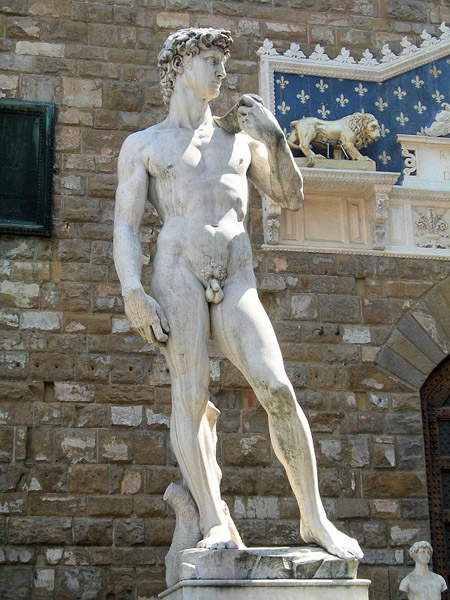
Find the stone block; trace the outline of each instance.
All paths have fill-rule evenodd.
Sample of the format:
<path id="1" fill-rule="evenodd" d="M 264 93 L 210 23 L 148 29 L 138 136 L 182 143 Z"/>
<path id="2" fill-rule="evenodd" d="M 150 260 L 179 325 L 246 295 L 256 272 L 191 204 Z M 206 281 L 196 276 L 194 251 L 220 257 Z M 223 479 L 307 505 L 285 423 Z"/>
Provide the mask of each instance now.
<path id="1" fill-rule="evenodd" d="M 134 518 L 132 519 L 117 519 L 115 523 L 114 534 L 114 544 L 118 546 L 131 546 L 143 544 L 145 539 L 145 535 L 144 520 Z"/>
<path id="2" fill-rule="evenodd" d="M 55 382 L 54 387 L 55 399 L 59 402 L 70 402 L 83 403 L 92 402 L 95 392 L 93 384 L 83 384 L 68 382 Z"/>
<path id="3" fill-rule="evenodd" d="M 47 592 L 53 592 L 55 585 L 55 569 L 51 569 L 37 568 L 34 575 L 33 585 L 36 591 L 36 598 L 42 597 L 43 598 L 47 595 L 48 598 Z"/>
<path id="4" fill-rule="evenodd" d="M 121 383 L 138 384 L 144 382 L 144 364 L 142 359 L 138 358 L 121 356 L 120 358 L 113 358 L 111 364 L 111 383 Z"/>
<path id="5" fill-rule="evenodd" d="M 130 82 L 128 83 L 110 82 L 104 84 L 104 107 L 108 109 L 127 111 L 141 111 L 143 104 L 143 93 L 140 83 Z"/>
<path id="6" fill-rule="evenodd" d="M 166 459 L 168 436 L 164 433 L 149 431 L 144 431 L 135 436 L 134 440 L 135 454 L 135 460 L 136 464 L 155 465 L 165 465 Z"/>
<path id="7" fill-rule="evenodd" d="M 370 504 L 371 504 L 371 512 L 372 518 L 377 519 L 400 519 L 400 501 L 387 499 L 381 499 L 379 500 L 372 500 Z M 410 501 L 413 502 L 424 502 L 419 500 L 417 501 Z"/>
<path id="8" fill-rule="evenodd" d="M 62 218 L 66 221 L 87 223 L 98 222 L 100 218 L 100 209 L 98 200 L 94 199 L 76 198 L 65 199 L 62 215 Z"/>
<path id="9" fill-rule="evenodd" d="M 169 466 L 150 466 L 146 471 L 146 494 L 163 494 L 171 482 L 178 482 L 181 478 L 181 474 L 178 468 Z"/>
<path id="10" fill-rule="evenodd" d="M 114 517 L 127 516 L 132 513 L 132 498 L 121 496 L 88 496 L 86 500 L 86 509 L 88 515 L 97 516 Z"/>
<path id="11" fill-rule="evenodd" d="M 131 462 L 133 457 L 132 446 L 132 438 L 130 435 L 122 433 L 113 434 L 106 432 L 99 432 L 99 448 L 100 456 L 103 462 Z"/>
<path id="12" fill-rule="evenodd" d="M 130 471 L 125 474 L 120 484 L 120 490 L 122 494 L 129 494 L 133 495 L 139 492 L 143 486 L 143 477 L 140 471 Z"/>
<path id="13" fill-rule="evenodd" d="M 143 406 L 111 406 L 111 421 L 113 425 L 125 426 L 130 427 L 137 427 L 142 424 L 143 414 Z"/>
<path id="14" fill-rule="evenodd" d="M 110 490 L 110 482 L 109 465 L 72 465 L 69 470 L 69 491 L 73 493 L 92 494 L 108 494 Z"/>
<path id="15" fill-rule="evenodd" d="M 361 303 L 360 298 L 349 296 L 321 296 L 319 301 L 320 305 L 320 315 L 321 321 L 335 323 L 361 323 Z"/>
<path id="16" fill-rule="evenodd" d="M 312 321 L 310 320 L 317 320 L 319 314 L 318 305 L 318 298 L 312 294 L 293 294 L 291 297 L 291 306 L 290 310 L 291 318 L 295 319 Z"/>
<path id="17" fill-rule="evenodd" d="M 50 517 L 10 517 L 8 529 L 9 533 L 9 542 L 15 544 L 32 544 L 38 541 L 42 544 L 68 544 L 72 543 L 72 518 Z"/>
<path id="18" fill-rule="evenodd" d="M 414 344 L 398 330 L 394 330 L 388 341 L 387 346 L 394 352 L 403 358 L 421 372 L 427 375 L 433 370 L 436 365 Z"/>
<path id="19" fill-rule="evenodd" d="M 377 363 L 391 373 L 411 387 L 420 388 L 426 379 L 426 375 L 421 372 L 400 356 L 387 347 L 384 347 L 377 360 Z"/>
<path id="20" fill-rule="evenodd" d="M 131 567 L 114 567 L 109 569 L 108 570 L 106 580 L 106 598 L 119 598 L 123 600 L 132 600 L 136 597 L 135 592 L 137 583 L 136 578 L 135 569 Z"/>
<path id="21" fill-rule="evenodd" d="M 26 311 L 22 314 L 21 321 L 21 328 L 24 330 L 30 329 L 40 331 L 59 331 L 61 327 L 61 313 L 46 311 Z"/>
<path id="22" fill-rule="evenodd" d="M 104 24 L 90 23 L 88 25 L 88 43 L 91 45 L 107 47 L 128 48 L 134 48 L 136 43 L 136 30 L 131 27 L 116 26 Z"/>
<path id="23" fill-rule="evenodd" d="M 65 44 L 60 44 L 41 42 L 19 41 L 16 44 L 16 53 L 19 55 L 42 56 L 53 57 L 64 57 L 65 51 Z"/>
<path id="24" fill-rule="evenodd" d="M 21 95 L 26 99 L 32 101 L 58 102 L 59 103 L 61 99 L 61 85 L 59 77 L 48 75 L 24 74 L 21 81 L 20 86 Z"/>
<path id="25" fill-rule="evenodd" d="M 95 431 L 87 430 L 83 431 L 72 429 L 58 430 L 55 437 L 56 441 L 56 451 L 59 458 L 67 460 L 71 463 L 91 463 L 96 462 L 96 453 L 97 447 Z"/>
<path id="26" fill-rule="evenodd" d="M 428 501 L 425 499 L 405 499 L 401 501 L 401 509 L 402 515 L 404 519 L 421 519 L 425 520 L 429 519 L 429 512 Z"/>
<path id="27" fill-rule="evenodd" d="M 270 446 L 267 437 L 259 434 L 224 434 L 222 438 L 222 445 L 224 461 L 227 466 L 268 466 L 271 462 Z"/>
<path id="28" fill-rule="evenodd" d="M 0 75 L 0 90 L 4 93 L 6 97 L 15 97 L 19 82 L 19 78 L 18 75 L 6 75 L 2 74 L 4 75 Z"/>
<path id="29" fill-rule="evenodd" d="M 79 380 L 88 382 L 105 383 L 109 382 L 110 368 L 110 364 L 111 360 L 109 356 L 97 355 L 92 355 L 81 355 L 77 356 L 76 373 Z"/>
<path id="30" fill-rule="evenodd" d="M 153 518 L 147 521 L 146 532 L 146 545 L 154 547 L 158 547 L 162 546 L 169 547 L 171 543 L 175 527 L 175 520 L 166 518 L 162 519 Z"/>
<path id="31" fill-rule="evenodd" d="M 90 257 L 91 247 L 90 242 L 77 240 L 60 240 L 58 244 L 57 258 L 63 262 L 90 262 Z"/>
<path id="32" fill-rule="evenodd" d="M 32 589 L 32 569 L 26 567 L 8 566 L 1 566 L 0 589 L 0 597 L 5 600 L 27 600 L 31 597 Z"/>
<path id="33" fill-rule="evenodd" d="M 58 591 L 58 600 L 77 600 L 84 597 L 86 599 L 100 597 L 103 583 L 103 573 L 101 568 L 95 567 L 78 567 L 64 567 L 57 570 L 56 587 Z"/>
<path id="34" fill-rule="evenodd" d="M 103 546 L 111 545 L 113 540 L 113 519 L 98 519 L 90 517 L 91 518 L 75 519 L 73 521 L 73 526 L 74 544 L 84 545 Z"/>
<path id="35" fill-rule="evenodd" d="M 4 306 L 16 306 L 22 308 L 34 308 L 39 306 L 39 297 L 40 289 L 38 283 L 32 283 L 14 282 L 5 280 L 0 283 L 0 299 Z"/>
<path id="36" fill-rule="evenodd" d="M 23 380 L 26 376 L 28 368 L 28 356 L 26 353 L 14 352 L 0 352 L 0 376 L 5 379 L 18 379 Z"/>
<path id="37" fill-rule="evenodd" d="M 336 507 L 336 515 L 338 519 L 361 518 L 368 518 L 370 515 L 370 504 L 368 500 L 361 499 L 355 498 L 341 498 L 337 500 Z"/>
<path id="38" fill-rule="evenodd" d="M 53 492 L 67 492 L 67 467 L 64 465 L 38 465 L 30 470 L 27 475 L 20 484 L 20 490 L 32 492 L 32 491 Z"/>
<path id="39" fill-rule="evenodd" d="M 370 498 L 420 498 L 426 496 L 426 483 L 424 473 L 414 473 L 398 471 L 394 473 L 389 472 L 373 473 L 363 473 L 363 485 L 365 497 Z"/>

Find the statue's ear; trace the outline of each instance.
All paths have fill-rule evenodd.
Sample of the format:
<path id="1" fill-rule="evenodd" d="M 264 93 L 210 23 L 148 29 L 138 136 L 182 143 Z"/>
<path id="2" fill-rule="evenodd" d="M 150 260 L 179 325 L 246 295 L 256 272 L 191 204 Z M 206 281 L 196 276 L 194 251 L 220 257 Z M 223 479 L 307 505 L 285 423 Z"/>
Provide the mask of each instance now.
<path id="1" fill-rule="evenodd" d="M 173 70 L 178 74 L 182 74 L 184 69 L 183 68 L 183 59 L 180 55 L 176 55 L 172 60 L 171 62 Z"/>

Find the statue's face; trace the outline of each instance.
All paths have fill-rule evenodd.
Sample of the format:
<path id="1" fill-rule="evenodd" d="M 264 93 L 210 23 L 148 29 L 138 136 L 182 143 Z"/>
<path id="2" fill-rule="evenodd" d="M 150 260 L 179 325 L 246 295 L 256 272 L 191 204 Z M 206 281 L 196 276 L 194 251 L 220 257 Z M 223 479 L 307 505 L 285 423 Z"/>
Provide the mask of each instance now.
<path id="1" fill-rule="evenodd" d="M 226 77 L 225 64 L 228 57 L 220 48 L 214 46 L 206 50 L 201 50 L 199 54 L 185 57 L 183 61 L 183 77 L 185 85 L 194 92 L 195 95 L 202 100 L 209 101 L 215 98 L 219 95 L 222 80 Z"/>
<path id="2" fill-rule="evenodd" d="M 421 547 L 417 552 L 416 554 L 415 561 L 422 564 L 428 564 L 430 561 L 431 557 L 431 553 L 428 547 Z"/>
<path id="3" fill-rule="evenodd" d="M 376 119 L 372 120 L 374 121 L 369 122 L 367 127 L 368 129 L 368 135 L 371 140 L 372 141 L 377 142 L 380 137 L 380 128 L 378 123 Z"/>

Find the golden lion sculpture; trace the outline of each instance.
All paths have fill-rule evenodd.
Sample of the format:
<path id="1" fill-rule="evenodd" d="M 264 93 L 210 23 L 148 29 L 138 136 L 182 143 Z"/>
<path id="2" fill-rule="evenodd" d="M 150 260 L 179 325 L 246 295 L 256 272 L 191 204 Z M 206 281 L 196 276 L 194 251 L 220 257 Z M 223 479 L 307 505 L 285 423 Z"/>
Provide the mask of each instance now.
<path id="1" fill-rule="evenodd" d="M 357 112 L 335 121 L 327 121 L 312 117 L 307 117 L 291 122 L 291 131 L 287 139 L 290 147 L 297 150 L 301 150 L 308 160 L 308 166 L 313 166 L 316 155 L 311 148 L 311 144 L 325 147 L 332 145 L 335 158 L 340 148 L 351 160 L 362 160 L 371 161 L 369 157 L 363 156 L 358 149 L 378 140 L 380 136 L 380 127 L 378 121 L 372 114 Z"/>

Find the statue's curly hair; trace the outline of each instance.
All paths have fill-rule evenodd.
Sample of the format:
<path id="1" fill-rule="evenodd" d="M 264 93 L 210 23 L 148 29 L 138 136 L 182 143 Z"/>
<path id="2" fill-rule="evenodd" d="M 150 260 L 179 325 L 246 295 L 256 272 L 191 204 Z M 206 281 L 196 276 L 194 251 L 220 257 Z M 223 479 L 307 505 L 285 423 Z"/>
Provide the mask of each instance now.
<path id="1" fill-rule="evenodd" d="M 433 549 L 431 545 L 426 541 L 420 541 L 414 543 L 409 550 L 409 554 L 414 561 L 414 558 L 418 552 L 421 548 L 426 548 L 430 551 L 431 555 L 433 553 Z"/>
<path id="2" fill-rule="evenodd" d="M 376 121 L 375 117 L 371 114 L 367 113 L 356 112 L 349 116 L 348 124 L 350 128 L 355 134 L 355 147 L 360 148 L 366 146 L 368 142 L 372 141 L 367 134 L 367 125 L 371 122 Z"/>
<path id="3" fill-rule="evenodd" d="M 160 87 L 163 98 L 165 104 L 168 105 L 173 92 L 176 76 L 176 72 L 173 67 L 174 61 L 177 57 L 181 58 L 187 55 L 197 55 L 201 50 L 205 50 L 213 46 L 217 46 L 227 54 L 233 41 L 230 32 L 224 29 L 204 28 L 189 28 L 179 30 L 168 37 L 161 51 L 158 56 L 158 62 L 160 77 Z"/>

